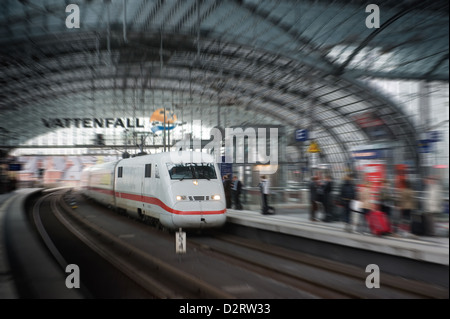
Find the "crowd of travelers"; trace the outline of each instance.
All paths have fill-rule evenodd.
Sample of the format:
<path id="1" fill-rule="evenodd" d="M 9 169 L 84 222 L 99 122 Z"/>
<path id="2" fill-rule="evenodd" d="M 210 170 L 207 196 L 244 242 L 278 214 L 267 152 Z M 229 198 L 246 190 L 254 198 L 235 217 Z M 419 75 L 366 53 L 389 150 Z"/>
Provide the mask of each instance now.
<path id="1" fill-rule="evenodd" d="M 387 179 L 356 183 L 352 174 L 346 174 L 341 183 L 335 183 L 331 175 L 325 174 L 323 175 L 314 175 L 311 179 L 309 185 L 309 221 L 330 223 L 335 222 L 344 222 L 346 231 L 361 233 L 374 233 L 373 224 L 385 224 L 385 229 L 379 230 L 379 234 L 389 233 L 395 236 L 404 234 L 408 232 L 418 235 L 434 235 L 435 220 L 444 210 L 444 196 L 442 186 L 437 176 L 429 176 L 424 181 L 425 185 L 422 193 L 414 191 L 411 182 L 406 179 L 398 180 L 394 186 Z M 243 189 L 243 184 L 236 176 L 224 175 L 223 180 L 227 208 L 243 209 L 240 197 Z M 262 175 L 258 186 L 261 198 L 261 215 L 275 214 L 275 208 L 270 205 L 270 180 Z"/>
<path id="2" fill-rule="evenodd" d="M 386 233 L 397 235 L 404 232 L 409 232 L 419 235 L 434 235 L 435 218 L 444 211 L 444 198 L 442 186 L 437 176 L 430 176 L 425 179 L 425 188 L 420 198 L 413 189 L 411 183 L 407 180 L 403 180 L 393 187 L 387 180 L 383 180 L 375 182 L 365 181 L 361 184 L 356 185 L 352 174 L 348 174 L 336 188 L 335 192 L 331 192 L 334 188 L 332 176 L 326 175 L 322 178 L 313 175 L 309 184 L 310 196 L 310 206 L 309 219 L 314 222 L 319 221 L 326 222 L 343 221 L 345 225 L 345 230 L 350 232 L 367 233 L 373 232 L 367 218 L 372 212 L 381 212 L 385 218 L 388 225 Z M 322 218 L 318 219 L 319 211 Z"/>

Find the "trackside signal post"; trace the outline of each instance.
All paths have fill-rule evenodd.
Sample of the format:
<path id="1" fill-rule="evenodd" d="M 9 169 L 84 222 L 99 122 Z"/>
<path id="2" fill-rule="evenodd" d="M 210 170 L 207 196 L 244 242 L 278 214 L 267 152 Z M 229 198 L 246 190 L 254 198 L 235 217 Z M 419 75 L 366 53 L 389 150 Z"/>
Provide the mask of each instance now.
<path id="1" fill-rule="evenodd" d="M 175 233 L 175 243 L 176 253 L 179 254 L 185 254 L 186 252 L 186 233 L 184 232 L 182 232 L 182 228 L 179 228 L 179 231 Z"/>

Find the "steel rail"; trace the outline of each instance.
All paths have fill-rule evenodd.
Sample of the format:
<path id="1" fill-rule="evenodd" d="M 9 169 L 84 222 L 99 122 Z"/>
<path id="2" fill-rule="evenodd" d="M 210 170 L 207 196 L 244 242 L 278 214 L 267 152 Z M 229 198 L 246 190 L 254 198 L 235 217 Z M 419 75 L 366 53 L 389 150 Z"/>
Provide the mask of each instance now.
<path id="1" fill-rule="evenodd" d="M 351 277 L 365 281 L 367 274 L 359 272 L 360 269 L 355 266 L 344 264 L 319 257 L 307 255 L 299 252 L 293 252 L 277 246 L 277 249 L 269 249 L 248 240 L 244 241 L 240 238 L 236 238 L 232 236 L 218 236 L 222 240 L 266 253 L 268 253 L 286 259 L 311 265 L 312 266 L 342 274 Z M 383 285 L 394 289 L 403 291 L 417 295 L 426 298 L 444 299 L 448 298 L 448 292 L 442 288 L 434 285 L 419 281 L 400 277 L 388 274 L 383 274 Z"/>
<path id="2" fill-rule="evenodd" d="M 216 235 L 214 236 L 219 240 L 277 257 L 317 268 L 340 275 L 359 280 L 365 280 L 367 275 L 358 268 L 351 265 L 347 265 L 322 258 L 314 256 L 308 256 L 302 253 L 293 251 L 280 247 L 262 245 L 243 238 L 227 235 Z M 307 283 L 313 286 L 315 290 L 319 288 L 332 291 L 352 298 L 373 298 L 372 295 L 363 296 L 360 291 L 346 287 L 337 287 L 315 281 L 305 276 L 290 273 L 290 272 L 264 264 L 247 256 L 237 255 L 235 251 L 216 246 L 212 243 L 200 243 L 201 246 L 217 253 L 250 265 L 264 270 L 274 274 L 274 276 L 282 276 Z M 418 281 L 402 278 L 387 274 L 383 274 L 383 286 L 403 294 L 404 293 L 421 298 L 448 299 L 448 292 L 444 288 Z M 316 290 L 320 294 L 324 293 L 320 290 Z M 195 243 L 195 239 L 190 241 Z"/>
<path id="3" fill-rule="evenodd" d="M 43 201 L 49 197 L 53 195 L 53 193 L 49 193 L 39 198 L 37 202 L 33 205 L 33 220 L 35 224 L 37 230 L 42 239 L 49 250 L 64 271 L 68 263 L 66 261 L 51 239 L 44 226 L 40 214 L 40 207 Z"/>

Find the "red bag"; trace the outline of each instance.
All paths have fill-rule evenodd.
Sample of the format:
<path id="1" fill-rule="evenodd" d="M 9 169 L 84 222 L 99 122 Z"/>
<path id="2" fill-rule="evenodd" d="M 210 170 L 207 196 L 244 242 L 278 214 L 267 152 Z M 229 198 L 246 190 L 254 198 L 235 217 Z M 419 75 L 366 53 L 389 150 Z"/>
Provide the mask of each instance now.
<path id="1" fill-rule="evenodd" d="M 366 214 L 366 219 L 372 233 L 378 236 L 381 235 L 386 234 L 391 232 L 391 228 L 389 220 L 387 216 L 384 212 L 378 211 L 372 211 Z"/>

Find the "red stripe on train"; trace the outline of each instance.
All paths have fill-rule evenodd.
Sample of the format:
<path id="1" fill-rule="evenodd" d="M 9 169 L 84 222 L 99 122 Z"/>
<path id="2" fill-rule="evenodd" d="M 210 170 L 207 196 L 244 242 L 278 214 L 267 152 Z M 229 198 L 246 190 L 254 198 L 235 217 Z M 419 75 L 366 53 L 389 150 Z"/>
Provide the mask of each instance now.
<path id="1" fill-rule="evenodd" d="M 156 197 L 144 196 L 134 194 L 119 192 L 115 192 L 116 197 L 135 201 L 139 202 L 143 202 L 158 206 L 170 213 L 180 215 L 208 215 L 223 214 L 227 211 L 225 209 L 218 211 L 182 211 L 173 209 L 164 203 Z M 112 195 L 115 193 L 111 190 L 93 187 L 88 187 L 88 189 L 108 195 Z"/>

